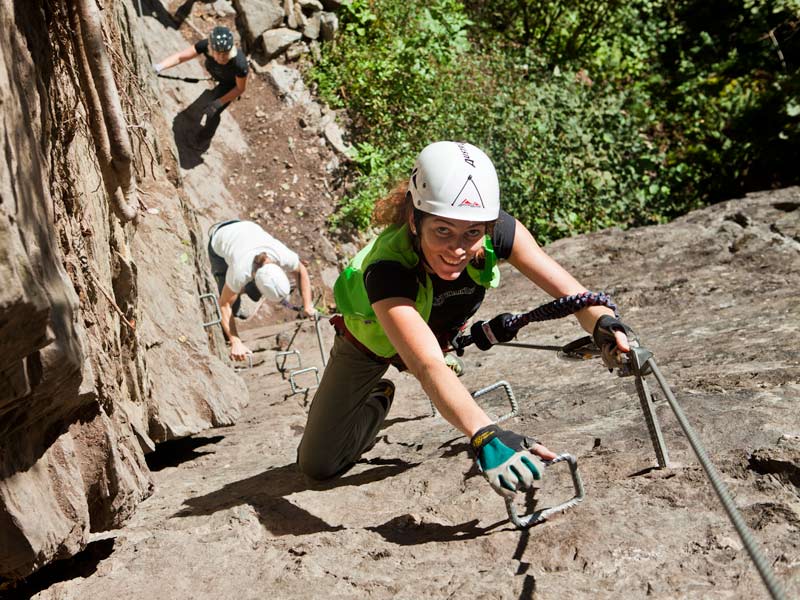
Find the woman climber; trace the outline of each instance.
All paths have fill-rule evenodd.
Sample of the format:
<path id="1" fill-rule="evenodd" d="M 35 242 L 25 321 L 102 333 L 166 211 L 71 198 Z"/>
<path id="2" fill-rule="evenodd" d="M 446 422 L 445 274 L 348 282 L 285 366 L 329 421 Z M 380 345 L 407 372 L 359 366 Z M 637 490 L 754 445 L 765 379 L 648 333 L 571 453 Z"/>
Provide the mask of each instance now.
<path id="1" fill-rule="evenodd" d="M 394 384 L 383 377 L 391 363 L 412 373 L 443 417 L 469 438 L 474 459 L 494 490 L 506 497 L 530 488 L 542 473 L 533 455 L 548 461 L 557 456 L 538 441 L 494 425 L 447 364 L 443 350 L 479 307 L 487 290 L 499 285 L 498 259 L 504 259 L 551 296 L 559 297 L 587 291 L 580 283 L 540 248 L 529 231 L 518 221 L 500 209 L 499 184 L 493 163 L 484 152 L 470 144 L 445 141 L 430 144 L 418 155 L 408 183 L 402 183 L 376 205 L 375 221 L 386 228 L 356 255 L 333 287 L 340 316 L 331 320 L 337 331 L 329 362 L 311 404 L 305 430 L 298 449 L 298 466 L 305 475 L 318 480 L 339 476 L 372 446 L 394 399 Z M 580 325 L 592 334 L 599 347 L 615 346 L 618 352 L 630 351 L 624 326 L 607 307 L 590 306 L 575 313 Z"/>

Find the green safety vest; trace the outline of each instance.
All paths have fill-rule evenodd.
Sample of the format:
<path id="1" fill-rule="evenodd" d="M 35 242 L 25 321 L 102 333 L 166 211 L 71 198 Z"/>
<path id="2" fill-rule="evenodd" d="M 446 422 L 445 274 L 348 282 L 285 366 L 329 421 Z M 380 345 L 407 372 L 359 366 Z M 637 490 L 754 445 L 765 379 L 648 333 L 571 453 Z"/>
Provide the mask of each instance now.
<path id="1" fill-rule="evenodd" d="M 407 225 L 393 225 L 386 229 L 359 252 L 339 276 L 334 285 L 334 295 L 338 310 L 344 317 L 345 324 L 354 337 L 379 357 L 389 358 L 397 354 L 377 319 L 369 300 L 363 278 L 368 266 L 379 261 L 394 261 L 411 270 L 419 265 L 420 257 L 414 250 Z M 486 288 L 496 288 L 499 284 L 500 274 L 490 236 L 486 235 L 484 239 L 484 267 L 479 269 L 468 263 L 467 270 L 472 280 Z M 425 282 L 420 281 L 415 302 L 416 309 L 426 322 L 429 320 L 433 301 L 433 286 L 431 277 L 423 271 Z"/>

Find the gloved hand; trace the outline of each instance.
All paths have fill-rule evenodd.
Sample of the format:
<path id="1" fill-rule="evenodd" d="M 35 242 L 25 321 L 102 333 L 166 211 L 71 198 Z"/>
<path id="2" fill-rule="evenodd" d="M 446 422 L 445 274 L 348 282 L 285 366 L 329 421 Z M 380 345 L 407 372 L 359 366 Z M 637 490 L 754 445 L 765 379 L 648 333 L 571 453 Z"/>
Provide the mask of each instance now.
<path id="1" fill-rule="evenodd" d="M 156 74 L 159 74 L 164 68 L 160 63 L 156 63 L 152 65 L 153 69 Z"/>
<path id="2" fill-rule="evenodd" d="M 516 491 L 530 489 L 534 484 L 534 480 L 541 480 L 543 469 L 537 466 L 538 460 L 528 449 L 539 443 L 532 439 L 501 428 L 493 424 L 477 431 L 471 440 L 471 448 L 479 468 L 497 493 L 505 497 L 513 497 Z"/>
<path id="3" fill-rule="evenodd" d="M 514 338 L 518 330 L 510 328 L 510 321 L 513 316 L 509 313 L 504 313 L 494 317 L 489 321 L 478 321 L 473 324 L 470 330 L 470 333 L 476 346 L 481 350 L 488 350 L 492 346 L 498 343 L 508 342 Z"/>
<path id="4" fill-rule="evenodd" d="M 603 315 L 597 321 L 594 328 L 592 337 L 596 346 L 601 350 L 601 355 L 605 365 L 610 370 L 621 367 L 618 353 L 629 349 L 619 349 L 615 333 L 617 331 L 622 332 L 632 341 L 636 340 L 632 330 L 618 319 L 609 315 Z"/>

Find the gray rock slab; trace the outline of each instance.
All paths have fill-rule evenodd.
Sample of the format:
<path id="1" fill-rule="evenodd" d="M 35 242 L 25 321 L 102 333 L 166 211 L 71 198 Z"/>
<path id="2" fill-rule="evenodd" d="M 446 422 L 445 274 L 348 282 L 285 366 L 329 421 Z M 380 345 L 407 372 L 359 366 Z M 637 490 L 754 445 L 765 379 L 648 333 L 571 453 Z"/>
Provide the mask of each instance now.
<path id="1" fill-rule="evenodd" d="M 318 39 L 320 35 L 320 13 L 316 12 L 307 18 L 303 25 L 302 32 L 305 37 L 312 40 Z"/>
<path id="2" fill-rule="evenodd" d="M 324 41 L 332 41 L 339 26 L 338 16 L 334 13 L 330 12 L 322 12 L 320 15 L 320 38 Z"/>
<path id="3" fill-rule="evenodd" d="M 280 0 L 233 0 L 235 6 L 238 14 L 244 26 L 245 37 L 251 44 L 263 33 L 268 30 L 279 27 L 282 23 L 285 16 L 283 5 Z"/>
<path id="4" fill-rule="evenodd" d="M 264 32 L 261 36 L 261 44 L 265 54 L 268 59 L 274 58 L 282 53 L 292 44 L 302 38 L 302 33 L 286 28 L 279 28 Z"/>

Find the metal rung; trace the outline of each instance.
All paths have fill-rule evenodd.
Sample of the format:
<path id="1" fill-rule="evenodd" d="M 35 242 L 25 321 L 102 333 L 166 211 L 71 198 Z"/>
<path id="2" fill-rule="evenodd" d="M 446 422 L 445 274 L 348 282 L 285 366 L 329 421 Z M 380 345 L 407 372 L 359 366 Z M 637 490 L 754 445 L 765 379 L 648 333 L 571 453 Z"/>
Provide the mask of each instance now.
<path id="1" fill-rule="evenodd" d="M 489 386 L 472 393 L 472 397 L 476 399 L 500 387 L 504 389 L 511 408 L 511 411 L 499 417 L 494 422 L 498 423 L 518 415 L 519 411 L 519 407 L 510 384 L 506 380 L 501 380 Z"/>
<path id="2" fill-rule="evenodd" d="M 498 423 L 518 415 L 519 407 L 510 384 L 506 380 L 501 380 L 487 387 L 477 390 L 471 394 L 474 400 L 500 387 L 503 387 L 512 410 L 498 418 L 493 422 Z M 432 400 L 429 399 L 430 403 L 432 417 L 437 416 L 438 412 Z"/>
<path id="3" fill-rule="evenodd" d="M 297 367 L 300 368 L 302 367 L 302 362 L 300 352 L 297 350 L 290 350 L 286 351 L 281 351 L 276 353 L 275 357 L 276 367 L 279 372 L 282 373 L 286 372 L 286 361 L 288 356 L 293 355 L 297 356 Z M 279 364 L 279 361 L 281 358 L 283 359 Z"/>
<path id="4" fill-rule="evenodd" d="M 569 466 L 572 478 L 575 495 L 569 500 L 550 508 L 543 509 L 521 517 L 518 514 L 514 505 L 514 498 L 506 498 L 505 500 L 507 511 L 509 518 L 515 526 L 521 529 L 525 529 L 545 521 L 554 514 L 562 512 L 575 506 L 583 500 L 585 496 L 585 492 L 582 481 L 577 466 L 577 461 L 572 455 L 564 453 L 559 455 L 551 461 L 543 461 L 544 466 L 548 468 L 560 462 L 567 462 Z"/>
<path id="5" fill-rule="evenodd" d="M 234 366 L 234 371 L 236 372 L 240 372 L 252 369 L 253 365 L 253 358 L 252 354 L 249 353 L 246 355 L 247 359 L 247 366 Z"/>
<path id="6" fill-rule="evenodd" d="M 317 368 L 312 366 L 290 372 L 289 380 L 292 391 L 292 395 L 299 393 L 304 393 L 309 391 L 318 387 L 320 382 L 319 377 L 319 372 Z M 304 388 L 298 387 L 294 376 L 305 373 L 311 372 L 314 372 L 316 380 L 316 385 L 310 386 Z"/>
<path id="7" fill-rule="evenodd" d="M 206 298 L 211 298 L 216 312 L 217 318 L 210 321 L 203 323 L 203 327 L 206 328 L 221 323 L 222 319 L 219 305 L 216 294 L 211 293 L 208 293 L 198 296 L 201 301 Z"/>

